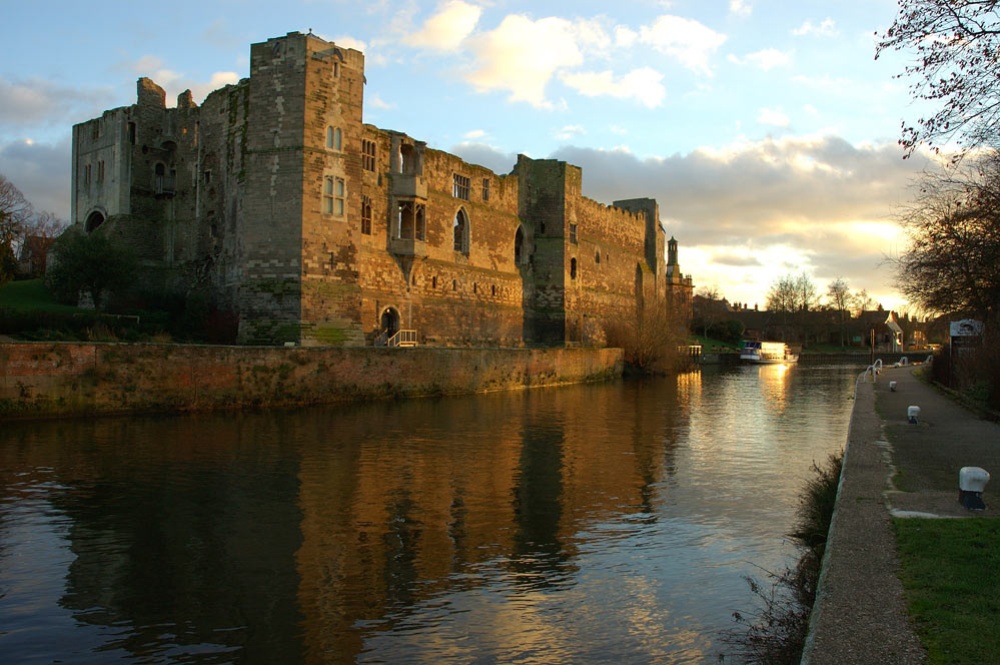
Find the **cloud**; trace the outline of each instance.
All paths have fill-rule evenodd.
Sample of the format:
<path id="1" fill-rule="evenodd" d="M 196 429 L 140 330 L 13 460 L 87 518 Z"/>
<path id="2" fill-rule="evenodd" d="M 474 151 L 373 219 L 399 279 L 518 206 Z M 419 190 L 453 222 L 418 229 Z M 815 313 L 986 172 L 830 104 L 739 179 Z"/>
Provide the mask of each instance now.
<path id="1" fill-rule="evenodd" d="M 768 71 L 776 67 L 790 65 L 792 58 L 791 54 L 771 48 L 747 54 L 742 58 L 732 55 L 728 56 L 729 61 L 739 65 L 745 65 L 754 67 L 764 71 Z"/>
<path id="2" fill-rule="evenodd" d="M 426 21 L 419 31 L 405 38 L 404 42 L 417 47 L 440 51 L 456 51 L 462 43 L 474 30 L 483 10 L 460 0 L 450 0 L 441 6 L 438 12 Z"/>
<path id="3" fill-rule="evenodd" d="M 467 131 L 463 137 L 467 140 L 475 140 L 483 138 L 487 135 L 486 131 L 479 129 Z"/>
<path id="4" fill-rule="evenodd" d="M 0 106 L 0 134 L 9 134 L 9 128 L 17 127 L 19 132 L 31 128 L 58 126 L 64 128 L 74 123 L 99 115 L 103 110 L 112 94 L 108 89 L 89 89 L 63 85 L 35 78 L 25 80 L 9 79 L 0 76 L 0 98 L 3 102 Z"/>
<path id="5" fill-rule="evenodd" d="M 578 136 L 586 134 L 586 129 L 581 125 L 578 124 L 574 125 L 568 125 L 564 126 L 555 134 L 555 138 L 561 141 L 565 141 L 570 140 Z"/>
<path id="6" fill-rule="evenodd" d="M 570 73 L 562 75 L 561 79 L 565 84 L 586 96 L 608 95 L 617 98 L 634 99 L 648 108 L 654 108 L 661 105 L 666 95 L 666 90 L 662 83 L 663 75 L 648 66 L 633 70 L 620 79 L 615 81 L 611 71 Z"/>
<path id="7" fill-rule="evenodd" d="M 667 230 L 682 243 L 682 270 L 693 273 L 695 284 L 717 283 L 730 285 L 734 292 L 722 292 L 732 300 L 761 301 L 772 278 L 774 258 L 765 247 L 775 247 L 797 269 L 808 269 L 817 281 L 844 276 L 854 288 L 866 288 L 872 293 L 894 294 L 892 275 L 878 269 L 900 240 L 893 214 L 911 192 L 910 187 L 928 165 L 921 157 L 904 161 L 896 143 L 857 146 L 834 136 L 773 139 L 742 143 L 720 150 L 701 150 L 671 157 L 642 159 L 623 150 L 604 151 L 566 146 L 551 155 L 583 168 L 584 195 L 602 202 L 648 196 L 656 198 Z M 683 260 L 685 247 L 692 256 L 705 257 L 696 264 Z"/>
<path id="8" fill-rule="evenodd" d="M 761 108 L 758 113 L 757 121 L 761 124 L 783 128 L 790 126 L 790 119 L 781 109 Z"/>
<path id="9" fill-rule="evenodd" d="M 752 12 L 752 5 L 745 0 L 729 0 L 729 10 L 731 14 L 743 17 L 749 16 Z"/>
<path id="10" fill-rule="evenodd" d="M 36 210 L 53 212 L 62 219 L 69 220 L 71 192 L 70 194 L 71 138 L 65 134 L 61 139 L 50 143 L 22 139 L 0 144 L 0 171 L 21 191 Z"/>
<path id="11" fill-rule="evenodd" d="M 811 37 L 835 37 L 839 35 L 839 31 L 836 29 L 836 25 L 834 20 L 830 18 L 825 18 L 818 24 L 813 24 L 812 21 L 807 19 L 802 25 L 792 30 L 792 35 L 800 37 L 806 36 Z"/>
<path id="12" fill-rule="evenodd" d="M 384 101 L 378 94 L 372 94 L 365 97 L 365 104 L 366 108 L 370 109 L 372 108 L 382 110 L 388 110 L 396 107 L 395 105 Z"/>
<path id="13" fill-rule="evenodd" d="M 451 152 L 471 164 L 476 164 L 486 167 L 495 173 L 502 174 L 511 172 L 517 161 L 517 156 L 512 153 L 504 153 L 489 145 L 472 141 L 468 141 L 452 146 Z"/>
<path id="14" fill-rule="evenodd" d="M 669 15 L 662 15 L 650 26 L 644 26 L 640 29 L 639 38 L 640 43 L 650 46 L 664 54 L 677 59 L 686 68 L 698 74 L 712 76 L 712 71 L 709 62 L 710 58 L 726 40 L 726 36 L 711 29 L 695 20 Z"/>
<path id="15" fill-rule="evenodd" d="M 509 92 L 508 100 L 526 102 L 540 108 L 552 108 L 552 104 L 546 100 L 545 90 L 549 81 L 558 71 L 579 66 L 584 60 L 578 44 L 580 34 L 573 23 L 564 19 L 551 17 L 534 21 L 523 15 L 508 15 L 494 31 L 469 38 L 470 47 L 475 57 L 475 64 L 466 77 L 478 92 L 501 90 Z M 588 26 L 584 32 L 592 39 L 592 26 Z"/>

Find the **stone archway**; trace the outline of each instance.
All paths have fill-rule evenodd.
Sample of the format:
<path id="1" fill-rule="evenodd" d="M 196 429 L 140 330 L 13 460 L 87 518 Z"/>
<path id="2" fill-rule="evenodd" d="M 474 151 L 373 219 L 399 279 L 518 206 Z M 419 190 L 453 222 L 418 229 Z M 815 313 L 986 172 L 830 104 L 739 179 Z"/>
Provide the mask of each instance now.
<path id="1" fill-rule="evenodd" d="M 95 210 L 88 215 L 85 225 L 85 229 L 86 233 L 91 233 L 103 224 L 106 220 L 105 216 L 99 211 Z"/>
<path id="2" fill-rule="evenodd" d="M 383 311 L 380 317 L 379 324 L 380 333 L 384 335 L 386 339 L 390 338 L 400 330 L 400 316 L 398 311 L 393 307 L 386 307 Z"/>

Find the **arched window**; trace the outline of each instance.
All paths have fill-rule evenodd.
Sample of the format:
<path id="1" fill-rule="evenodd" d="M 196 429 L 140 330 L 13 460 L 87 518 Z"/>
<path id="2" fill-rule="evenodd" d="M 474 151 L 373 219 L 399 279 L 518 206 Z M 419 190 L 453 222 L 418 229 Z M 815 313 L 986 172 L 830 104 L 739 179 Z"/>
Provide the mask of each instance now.
<path id="1" fill-rule="evenodd" d="M 577 258 L 571 258 L 570 267 L 570 278 L 575 280 L 577 275 Z"/>
<path id="2" fill-rule="evenodd" d="M 326 130 L 326 145 L 327 149 L 336 150 L 341 150 L 342 144 L 342 132 L 340 128 L 331 126 L 328 126 Z"/>
<path id="3" fill-rule="evenodd" d="M 465 254 L 469 254 L 469 239 L 470 233 L 468 217 L 464 209 L 460 208 L 455 216 L 453 224 L 453 242 L 454 250 Z"/>
<path id="4" fill-rule="evenodd" d="M 372 231 L 372 213 L 371 200 L 368 196 L 364 196 L 362 201 L 361 220 L 361 233 L 367 235 L 371 235 Z"/>
<path id="5" fill-rule="evenodd" d="M 524 261 L 523 244 L 524 246 L 524 235 L 522 227 L 519 226 L 515 234 L 514 245 L 514 257 L 515 265 L 521 266 Z"/>
<path id="6" fill-rule="evenodd" d="M 600 265 L 601 261 L 601 254 L 599 249 L 595 253 L 595 263 Z"/>

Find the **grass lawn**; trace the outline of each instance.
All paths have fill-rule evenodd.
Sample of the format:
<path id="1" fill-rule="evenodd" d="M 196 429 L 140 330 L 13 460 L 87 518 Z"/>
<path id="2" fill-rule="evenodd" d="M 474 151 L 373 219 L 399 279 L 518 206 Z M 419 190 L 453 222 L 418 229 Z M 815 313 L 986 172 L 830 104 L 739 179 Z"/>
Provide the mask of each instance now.
<path id="1" fill-rule="evenodd" d="M 905 589 L 910 615 L 914 620 L 920 638 L 928 652 L 928 663 L 950 665 L 1000 663 L 1000 523 L 1000 519 L 975 518 L 963 519 L 907 519 L 894 519 L 902 569 L 900 576 Z"/>
<path id="2" fill-rule="evenodd" d="M 37 311 L 58 313 L 63 312 L 70 313 L 78 311 L 76 307 L 59 303 L 45 287 L 42 279 L 12 281 L 0 286 L 0 308 L 5 308 L 15 311 Z"/>
<path id="3" fill-rule="evenodd" d="M 739 346 L 735 345 L 719 340 L 698 335 L 691 335 L 688 339 L 688 344 L 698 344 L 702 345 L 704 353 L 735 352 L 739 350 Z"/>

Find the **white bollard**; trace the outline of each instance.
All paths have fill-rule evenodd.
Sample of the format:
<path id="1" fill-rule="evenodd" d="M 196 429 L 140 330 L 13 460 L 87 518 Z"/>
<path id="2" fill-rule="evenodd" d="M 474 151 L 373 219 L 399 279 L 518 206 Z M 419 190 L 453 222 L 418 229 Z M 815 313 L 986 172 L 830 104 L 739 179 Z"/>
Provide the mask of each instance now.
<path id="1" fill-rule="evenodd" d="M 959 501 L 967 510 L 984 510 L 986 506 L 982 499 L 982 494 L 990 478 L 990 474 L 982 468 L 976 467 L 962 467 L 960 471 L 959 486 L 960 484 Z"/>
<path id="2" fill-rule="evenodd" d="M 920 406 L 910 405 L 907 410 L 907 416 L 909 424 L 917 424 L 920 411 Z"/>
<path id="3" fill-rule="evenodd" d="M 889 387 L 891 392 L 895 392 L 897 383 L 896 381 L 890 381 Z"/>

